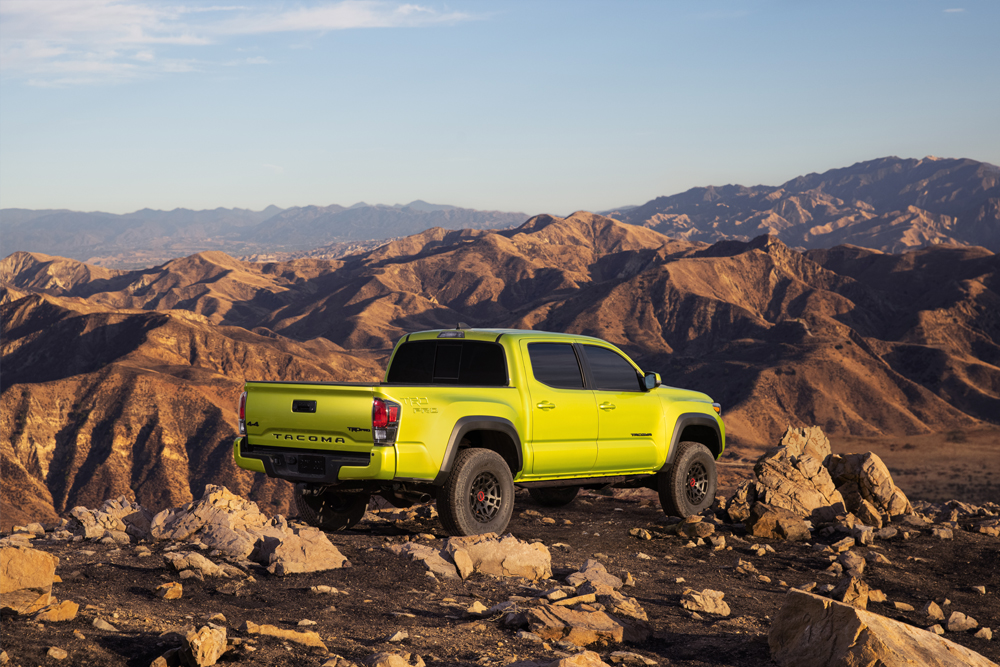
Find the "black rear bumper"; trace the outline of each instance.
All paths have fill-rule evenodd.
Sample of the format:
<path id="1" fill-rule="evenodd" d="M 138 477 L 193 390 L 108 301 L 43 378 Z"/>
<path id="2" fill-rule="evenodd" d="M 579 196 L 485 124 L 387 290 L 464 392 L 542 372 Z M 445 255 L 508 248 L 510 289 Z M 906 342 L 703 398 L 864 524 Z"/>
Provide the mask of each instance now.
<path id="1" fill-rule="evenodd" d="M 339 481 L 339 472 L 342 467 L 367 467 L 371 461 L 371 453 L 322 450 L 299 448 L 250 445 L 245 437 L 238 441 L 238 455 L 244 458 L 252 458 L 260 460 L 268 476 L 287 480 L 291 482 L 318 483 L 335 483 Z"/>

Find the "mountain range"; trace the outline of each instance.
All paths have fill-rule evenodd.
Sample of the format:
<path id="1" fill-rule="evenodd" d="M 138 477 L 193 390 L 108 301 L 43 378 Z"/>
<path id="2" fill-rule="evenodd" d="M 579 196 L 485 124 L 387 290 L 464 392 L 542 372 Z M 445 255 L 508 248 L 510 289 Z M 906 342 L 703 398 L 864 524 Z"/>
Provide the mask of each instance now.
<path id="1" fill-rule="evenodd" d="M 969 159 L 904 159 L 888 157 L 795 178 L 779 186 L 724 185 L 694 188 L 683 193 L 656 198 L 644 204 L 603 212 L 607 216 L 629 224 L 646 227 L 676 239 L 712 243 L 726 239 L 747 241 L 762 234 L 773 235 L 792 248 L 813 249 L 845 244 L 899 253 L 931 244 L 981 246 L 1000 253 L 1000 167 Z M 279 261 L 301 258 L 332 259 L 373 249 L 387 240 L 408 236 L 436 227 L 448 229 L 508 229 L 521 224 L 529 217 L 522 213 L 486 211 L 431 204 L 418 200 L 405 205 L 306 206 L 283 209 L 271 206 L 261 211 L 234 209 L 158 211 L 147 209 L 124 215 L 53 210 L 0 209 L 0 254 L 27 251 L 66 257 L 117 269 L 145 268 L 199 252 L 216 250 L 254 261 Z"/>
<path id="2" fill-rule="evenodd" d="M 728 185 L 721 187 L 694 188 L 683 193 L 655 199 L 643 205 L 606 212 L 610 217 L 653 229 L 672 237 L 709 243 L 725 239 L 748 240 L 763 233 L 773 235 L 792 247 L 827 248 L 844 243 L 891 252 L 902 252 L 930 244 L 978 245 L 1000 253 L 1000 167 L 968 159 L 945 159 L 928 157 L 921 160 L 890 157 L 798 177 L 776 187 Z"/>
<path id="3" fill-rule="evenodd" d="M 533 328 L 596 335 L 623 347 L 644 369 L 659 371 L 667 384 L 704 390 L 723 404 L 732 457 L 745 457 L 774 441 L 787 424 L 817 424 L 833 435 L 923 434 L 996 427 L 1000 413 L 1000 259 L 987 248 L 938 244 L 900 255 L 848 245 L 797 251 L 775 235 L 707 243 L 673 238 L 643 226 L 581 211 L 566 218 L 540 215 L 511 230 L 432 229 L 334 260 L 307 258 L 284 262 L 245 262 L 216 251 L 200 253 L 145 270 L 115 270 L 37 253 L 17 252 L 0 261 L 0 311 L 3 374 L 0 381 L 3 522 L 52 517 L 78 504 L 91 504 L 120 493 L 134 493 L 144 506 L 157 509 L 188 501 L 208 482 L 224 484 L 276 511 L 289 511 L 289 486 L 235 468 L 230 455 L 236 402 L 243 380 L 378 380 L 395 339 L 412 330 L 456 326 Z"/>
<path id="4" fill-rule="evenodd" d="M 222 208 L 198 211 L 183 209 L 164 211 L 146 209 L 123 215 L 97 212 L 87 213 L 65 210 L 0 209 L 0 242 L 4 255 L 19 250 L 62 256 L 114 268 L 144 268 L 197 252 L 219 250 L 234 255 L 304 254 L 321 246 L 335 246 L 320 254 L 328 258 L 379 245 L 373 242 L 420 232 L 433 227 L 485 229 L 514 227 L 528 219 L 526 214 L 478 210 L 431 204 L 418 200 L 405 205 L 369 205 L 362 202 L 349 207 L 337 205 L 282 208 L 270 206 L 261 211 Z"/>

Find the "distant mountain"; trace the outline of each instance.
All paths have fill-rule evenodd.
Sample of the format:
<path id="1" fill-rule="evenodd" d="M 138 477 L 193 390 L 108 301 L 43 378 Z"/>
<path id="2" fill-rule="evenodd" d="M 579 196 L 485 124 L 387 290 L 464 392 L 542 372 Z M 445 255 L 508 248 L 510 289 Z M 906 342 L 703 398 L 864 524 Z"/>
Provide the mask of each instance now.
<path id="1" fill-rule="evenodd" d="M 230 255 L 272 255 L 276 253 L 303 253 L 323 246 L 362 247 L 370 247 L 377 241 L 418 233 L 432 227 L 490 229 L 513 227 L 525 221 L 526 214 L 467 209 L 416 200 L 408 204 L 391 206 L 359 204 L 348 207 L 338 205 L 297 207 L 286 209 L 271 206 L 261 211 L 222 208 L 202 211 L 179 209 L 168 211 L 146 209 L 123 215 L 98 212 L 87 213 L 63 210 L 0 209 L 0 252 L 7 255 L 16 251 L 36 252 L 75 259 L 110 268 L 131 269 L 151 267 L 175 258 L 206 251 L 223 251 Z M 323 256 L 337 255 L 328 249 Z"/>
<path id="2" fill-rule="evenodd" d="M 409 204 L 393 206 L 377 205 L 344 208 L 339 206 L 290 208 L 246 231 L 241 237 L 245 242 L 271 248 L 275 251 L 306 250 L 338 242 L 384 239 L 412 235 L 437 227 L 448 229 L 500 229 L 518 226 L 528 218 L 525 214 L 478 210 L 429 204 L 419 200 Z"/>
<path id="3" fill-rule="evenodd" d="M 921 160 L 887 157 L 817 174 L 801 176 L 776 187 L 732 185 L 694 188 L 681 194 L 660 197 L 637 207 L 623 207 L 607 215 L 628 223 L 645 226 L 675 238 L 712 243 L 725 239 L 748 240 L 761 234 L 773 235 L 792 247 L 829 248 L 843 243 L 898 253 L 930 244 L 976 245 L 1000 252 L 1000 167 L 967 159 L 944 159 L 929 157 Z"/>

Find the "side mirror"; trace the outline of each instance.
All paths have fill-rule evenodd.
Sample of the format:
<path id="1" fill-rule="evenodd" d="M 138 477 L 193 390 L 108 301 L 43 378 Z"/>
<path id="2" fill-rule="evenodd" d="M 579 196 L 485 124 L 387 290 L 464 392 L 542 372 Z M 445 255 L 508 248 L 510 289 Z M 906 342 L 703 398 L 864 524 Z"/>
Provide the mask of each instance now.
<path id="1" fill-rule="evenodd" d="M 662 382 L 660 377 L 658 373 L 648 372 L 643 376 L 644 385 L 647 391 L 655 388 L 661 386 Z"/>

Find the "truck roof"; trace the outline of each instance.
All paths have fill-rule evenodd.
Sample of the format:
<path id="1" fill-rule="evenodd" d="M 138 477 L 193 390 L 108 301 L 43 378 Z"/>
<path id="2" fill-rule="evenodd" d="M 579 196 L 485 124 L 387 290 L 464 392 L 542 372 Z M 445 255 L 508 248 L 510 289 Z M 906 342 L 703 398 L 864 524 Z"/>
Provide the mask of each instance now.
<path id="1" fill-rule="evenodd" d="M 408 334 L 404 337 L 403 342 L 419 340 L 428 340 L 442 338 L 450 338 L 494 342 L 506 336 L 517 338 L 529 336 L 533 338 L 542 337 L 563 340 L 592 341 L 607 344 L 604 340 L 595 337 L 577 334 L 553 332 L 534 330 L 487 328 L 456 328 L 454 329 L 438 329 L 415 332 Z"/>

